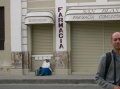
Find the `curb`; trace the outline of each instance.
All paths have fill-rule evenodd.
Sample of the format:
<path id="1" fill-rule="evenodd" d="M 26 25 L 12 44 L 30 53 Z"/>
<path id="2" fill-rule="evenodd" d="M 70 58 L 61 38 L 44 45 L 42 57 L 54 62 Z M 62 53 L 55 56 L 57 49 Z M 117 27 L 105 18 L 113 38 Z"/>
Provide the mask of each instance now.
<path id="1" fill-rule="evenodd" d="M 93 79 L 1 79 L 0 82 L 0 84 L 96 84 L 95 80 Z"/>

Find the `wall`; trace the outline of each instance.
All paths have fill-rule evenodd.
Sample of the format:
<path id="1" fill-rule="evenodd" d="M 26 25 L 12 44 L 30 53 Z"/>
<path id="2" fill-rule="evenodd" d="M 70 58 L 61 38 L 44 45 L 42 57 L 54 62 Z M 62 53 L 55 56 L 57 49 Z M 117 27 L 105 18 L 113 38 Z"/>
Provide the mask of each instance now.
<path id="1" fill-rule="evenodd" d="M 10 65 L 11 67 L 11 58 L 10 60 L 11 56 L 11 45 L 10 32 L 11 32 L 10 25 L 10 1 L 8 0 L 0 0 L 0 6 L 4 6 L 4 11 L 5 9 L 4 13 L 5 11 L 5 42 L 4 46 L 5 44 L 5 49 L 4 50 L 0 50 L 0 75 L 5 73 L 6 71 L 7 73 L 6 67 L 7 69 Z"/>

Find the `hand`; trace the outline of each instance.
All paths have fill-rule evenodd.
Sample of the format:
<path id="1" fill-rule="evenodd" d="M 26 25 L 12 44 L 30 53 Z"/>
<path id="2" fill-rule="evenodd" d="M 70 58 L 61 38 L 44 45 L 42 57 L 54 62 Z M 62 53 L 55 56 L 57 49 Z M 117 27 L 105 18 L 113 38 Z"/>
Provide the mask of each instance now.
<path id="1" fill-rule="evenodd" d="M 120 86 L 114 86 L 114 88 L 112 89 L 120 89 Z"/>

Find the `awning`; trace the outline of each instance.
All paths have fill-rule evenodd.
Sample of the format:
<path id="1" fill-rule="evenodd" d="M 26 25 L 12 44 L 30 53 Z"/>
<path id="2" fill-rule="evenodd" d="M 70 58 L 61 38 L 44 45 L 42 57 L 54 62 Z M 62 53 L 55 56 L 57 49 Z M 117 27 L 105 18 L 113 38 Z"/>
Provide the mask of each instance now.
<path id="1" fill-rule="evenodd" d="M 30 12 L 26 15 L 25 20 L 25 24 L 54 24 L 54 17 L 52 13 L 50 12 Z"/>
<path id="2" fill-rule="evenodd" d="M 103 7 L 72 7 L 67 10 L 65 18 L 65 21 L 100 21 L 115 20 L 120 20 L 120 6 L 113 6 L 105 7 L 101 6 Z"/>

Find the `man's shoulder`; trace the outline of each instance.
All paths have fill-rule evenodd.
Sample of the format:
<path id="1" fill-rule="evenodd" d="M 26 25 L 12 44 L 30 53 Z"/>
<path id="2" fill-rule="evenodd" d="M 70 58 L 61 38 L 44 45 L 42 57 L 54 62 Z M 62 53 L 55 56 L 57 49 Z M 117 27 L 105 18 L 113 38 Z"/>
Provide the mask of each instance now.
<path id="1" fill-rule="evenodd" d="M 107 56 L 111 56 L 111 51 L 109 52 L 107 52 L 102 55 L 101 58 L 106 58 Z"/>

